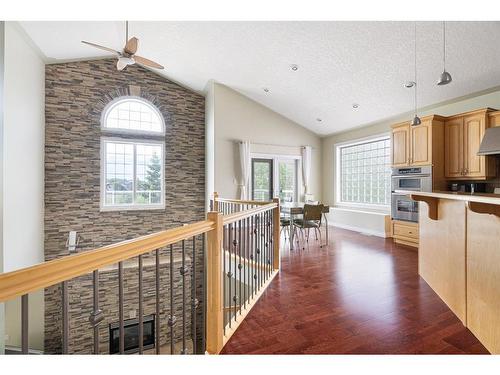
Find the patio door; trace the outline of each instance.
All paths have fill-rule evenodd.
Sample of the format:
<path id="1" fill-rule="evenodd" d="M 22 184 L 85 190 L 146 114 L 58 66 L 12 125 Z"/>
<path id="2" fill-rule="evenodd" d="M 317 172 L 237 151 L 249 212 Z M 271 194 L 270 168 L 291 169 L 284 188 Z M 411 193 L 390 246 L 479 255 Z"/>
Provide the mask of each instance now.
<path id="1" fill-rule="evenodd" d="M 272 200 L 274 188 L 273 159 L 256 158 L 252 158 L 252 199 L 262 201 L 268 201 Z"/>
<path id="2" fill-rule="evenodd" d="M 292 202 L 297 200 L 297 160 L 291 159 L 279 158 L 276 160 L 277 168 L 277 172 L 278 176 L 276 180 L 277 184 L 277 190 L 279 193 L 279 197 L 281 202 Z"/>
<path id="3" fill-rule="evenodd" d="M 253 200 L 261 200 L 268 201 L 275 197 L 279 197 L 281 202 L 292 202 L 298 200 L 298 178 L 299 162 L 298 158 L 283 156 L 275 156 L 269 155 L 269 157 L 252 157 L 252 164 L 251 187 L 251 196 Z"/>

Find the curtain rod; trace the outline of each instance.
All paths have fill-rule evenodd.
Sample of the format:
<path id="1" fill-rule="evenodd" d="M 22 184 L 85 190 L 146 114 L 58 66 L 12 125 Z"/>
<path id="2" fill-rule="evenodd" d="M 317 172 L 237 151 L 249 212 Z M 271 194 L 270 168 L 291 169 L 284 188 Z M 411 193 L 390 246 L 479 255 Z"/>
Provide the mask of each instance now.
<path id="1" fill-rule="evenodd" d="M 274 144 L 262 143 L 254 142 L 250 142 L 250 144 L 266 146 L 284 147 L 293 148 L 302 148 L 306 147 L 302 145 L 300 146 L 294 146 L 286 145 Z M 243 143 L 243 141 L 238 141 L 238 143 Z M 316 148 L 311 146 L 312 149 L 316 149 Z"/>

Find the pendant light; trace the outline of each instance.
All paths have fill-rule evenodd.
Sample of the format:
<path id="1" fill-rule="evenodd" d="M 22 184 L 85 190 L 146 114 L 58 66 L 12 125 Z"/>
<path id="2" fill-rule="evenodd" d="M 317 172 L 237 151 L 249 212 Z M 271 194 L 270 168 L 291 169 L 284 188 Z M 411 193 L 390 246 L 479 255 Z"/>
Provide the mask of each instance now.
<path id="1" fill-rule="evenodd" d="M 452 78 L 450 73 L 446 71 L 446 66 L 445 68 L 446 60 L 446 36 L 445 21 L 443 21 L 443 71 L 437 83 L 437 85 L 446 85 L 452 82 Z"/>
<path id="2" fill-rule="evenodd" d="M 413 119 L 410 124 L 412 126 L 416 126 L 421 124 L 421 120 L 418 116 L 417 113 L 417 24 L 415 20 L 414 29 L 414 97 L 415 111 L 415 115 Z"/>

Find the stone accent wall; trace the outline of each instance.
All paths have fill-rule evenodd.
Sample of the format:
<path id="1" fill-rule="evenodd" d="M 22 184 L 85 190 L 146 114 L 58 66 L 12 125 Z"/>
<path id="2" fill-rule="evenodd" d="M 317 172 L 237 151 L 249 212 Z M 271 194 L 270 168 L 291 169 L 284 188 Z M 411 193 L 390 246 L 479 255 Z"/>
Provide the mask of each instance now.
<path id="1" fill-rule="evenodd" d="M 129 66 L 123 71 L 117 72 L 114 59 L 99 60 L 46 65 L 45 211 L 45 259 L 49 260 L 68 255 L 66 243 L 69 230 L 76 230 L 80 237 L 79 252 L 204 219 L 205 213 L 205 146 L 204 97 L 137 65 Z M 165 146 L 165 198 L 166 206 L 164 210 L 121 211 L 100 212 L 100 164 L 101 114 L 106 105 L 115 98 L 124 95 L 141 96 L 156 105 L 162 114 L 166 123 Z M 70 281 L 70 353 L 89 353 L 92 345 L 92 332 L 88 319 L 92 306 L 92 290 L 91 275 Z M 59 286 L 45 290 L 45 350 L 50 353 L 61 352 L 61 315 Z M 101 348 L 107 349 L 108 324 L 117 321 L 117 269 L 109 269 L 101 272 L 100 301 L 106 317 L 100 326 Z M 133 309 L 137 309 L 137 268 L 126 268 L 125 296 L 125 319 Z M 161 320 L 162 342 L 166 340 L 169 290 L 168 282 L 167 251 L 162 257 L 162 281 L 161 285 L 162 305 Z M 144 273 L 145 315 L 150 314 L 154 301 L 154 267 L 147 266 Z M 182 291 L 179 287 L 180 277 L 178 260 L 175 266 L 175 314 L 178 319 L 175 339 L 179 338 L 177 330 L 180 326 Z M 196 297 L 202 302 L 202 291 L 203 252 L 200 238 L 196 258 L 197 270 Z M 187 286 L 187 311 L 190 318 L 191 272 Z M 181 251 L 179 246 L 174 248 L 175 259 L 179 259 Z M 197 313 L 200 320 L 203 307 L 201 302 Z"/>

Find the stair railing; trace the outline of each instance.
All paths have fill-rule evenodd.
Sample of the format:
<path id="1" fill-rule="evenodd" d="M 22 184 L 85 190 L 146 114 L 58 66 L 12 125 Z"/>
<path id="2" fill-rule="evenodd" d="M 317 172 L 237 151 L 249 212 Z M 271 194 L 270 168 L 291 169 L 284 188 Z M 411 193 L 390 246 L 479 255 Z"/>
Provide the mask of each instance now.
<path id="1" fill-rule="evenodd" d="M 280 268 L 280 255 L 279 234 L 280 226 L 279 199 L 268 202 L 222 199 L 215 193 L 210 206 L 216 211 L 209 213 L 209 219 L 216 221 L 216 229 L 208 235 L 207 272 L 207 292 L 209 297 L 207 308 L 207 353 L 219 353 L 278 273 Z"/>

